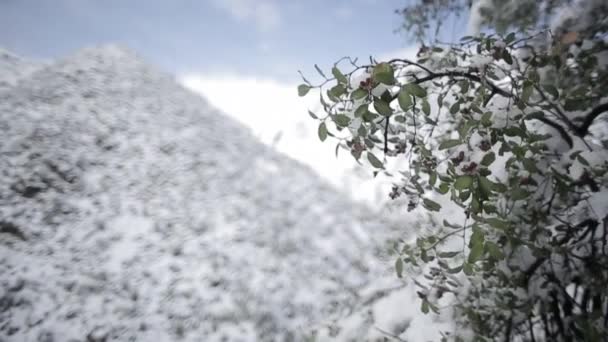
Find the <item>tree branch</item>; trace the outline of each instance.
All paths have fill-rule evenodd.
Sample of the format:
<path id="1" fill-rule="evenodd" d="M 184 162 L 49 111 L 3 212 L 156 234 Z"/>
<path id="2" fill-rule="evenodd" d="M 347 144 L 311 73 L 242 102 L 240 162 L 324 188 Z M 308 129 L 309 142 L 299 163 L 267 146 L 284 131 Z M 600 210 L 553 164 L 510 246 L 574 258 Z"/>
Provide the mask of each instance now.
<path id="1" fill-rule="evenodd" d="M 555 111 L 556 112 L 551 114 L 553 114 L 563 121 L 568 127 L 569 128 L 576 131 L 576 127 L 572 122 L 564 113 L 559 106 L 552 102 L 546 95 L 538 85 L 535 85 L 535 88 L 543 100 L 551 106 Z"/>
<path id="2" fill-rule="evenodd" d="M 480 83 L 489 87 L 491 91 L 504 97 L 511 98 L 515 97 L 513 94 L 478 76 L 469 72 L 459 71 L 445 71 L 447 72 L 435 73 L 431 72 L 428 76 L 415 80 L 414 83 L 420 84 L 437 78 L 444 77 L 460 77 L 469 79 L 475 82 Z"/>
<path id="3" fill-rule="evenodd" d="M 429 74 L 424 77 L 415 79 L 414 83 L 419 84 L 443 77 L 450 77 L 455 78 L 459 77 L 468 79 L 481 84 L 489 88 L 492 95 L 497 94 L 507 98 L 513 98 L 517 99 L 516 95 L 471 72 L 459 71 L 455 71 L 433 72 L 419 64 L 408 60 L 400 59 L 395 59 L 390 62 L 401 62 L 410 65 L 417 66 Z M 552 106 L 558 110 L 558 115 L 564 120 L 568 127 L 574 132 L 576 136 L 583 137 L 588 134 L 589 128 L 597 117 L 603 113 L 608 111 L 608 103 L 602 104 L 592 109 L 585 117 L 581 125 L 579 126 L 574 125 L 556 106 L 548 101 Z M 567 142 L 571 148 L 574 142 L 568 133 L 567 129 L 557 123 L 545 118 L 539 120 L 557 130 L 562 138 Z M 536 87 L 539 92 L 545 101 L 549 100 L 540 89 Z M 397 94 L 395 94 L 391 101 L 397 99 Z M 488 105 L 487 102 L 483 104 Z"/>
<path id="4" fill-rule="evenodd" d="M 540 117 L 542 118 L 536 118 L 540 121 L 557 130 L 558 132 L 561 136 L 568 144 L 571 149 L 573 146 L 573 141 L 572 139 L 564 127 L 563 127 L 557 123 L 552 121 L 551 120 L 544 117 Z"/>
<path id="5" fill-rule="evenodd" d="M 575 132 L 577 136 L 582 137 L 588 134 L 588 130 L 598 116 L 605 112 L 608 112 L 608 103 L 603 103 L 594 108 L 585 116 L 581 125 L 576 128 Z"/>
<path id="6" fill-rule="evenodd" d="M 385 157 L 388 152 L 388 136 L 389 124 L 390 116 L 387 116 L 385 120 L 385 124 L 384 139 L 384 156 L 385 154 Z"/>
<path id="7" fill-rule="evenodd" d="M 394 59 L 391 59 L 391 60 L 387 62 L 390 64 L 397 62 L 399 62 L 403 63 L 407 65 L 412 65 L 417 67 L 421 69 L 430 74 L 434 73 L 431 70 L 424 66 L 420 64 L 407 59 L 397 58 Z"/>

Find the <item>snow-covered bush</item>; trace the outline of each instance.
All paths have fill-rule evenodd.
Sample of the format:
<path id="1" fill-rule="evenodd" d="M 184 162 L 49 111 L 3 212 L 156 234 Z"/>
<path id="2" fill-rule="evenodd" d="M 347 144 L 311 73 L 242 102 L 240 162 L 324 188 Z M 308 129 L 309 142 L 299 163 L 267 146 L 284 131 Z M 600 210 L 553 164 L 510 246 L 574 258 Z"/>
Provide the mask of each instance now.
<path id="1" fill-rule="evenodd" d="M 441 312 L 440 299 L 450 295 L 455 320 L 462 329 L 445 332 L 445 340 L 601 341 L 608 335 L 608 292 L 604 287 L 608 280 L 608 155 L 607 151 L 608 83 L 608 5 L 603 1 L 484 1 L 434 0 L 416 3 L 398 12 L 404 15 L 405 25 L 422 43 L 416 61 L 402 58 L 364 63 L 348 58 L 340 59 L 331 69 L 332 78 L 319 71 L 324 80 L 317 84 L 305 80 L 297 89 L 301 96 L 318 89 L 324 113 L 308 113 L 319 122 L 318 134 L 321 141 L 332 138 L 338 142 L 336 148 L 346 148 L 357 161 L 369 164 L 375 173 L 384 173 L 396 179 L 391 198 L 407 198 L 408 211 L 419 207 L 438 216 L 443 224 L 430 227 L 415 240 L 395 243 L 397 276 L 404 277 L 414 271 L 424 272 L 424 281 L 417 280 L 422 313 Z M 482 32 L 453 43 L 425 42 L 432 25 L 469 10 Z"/>

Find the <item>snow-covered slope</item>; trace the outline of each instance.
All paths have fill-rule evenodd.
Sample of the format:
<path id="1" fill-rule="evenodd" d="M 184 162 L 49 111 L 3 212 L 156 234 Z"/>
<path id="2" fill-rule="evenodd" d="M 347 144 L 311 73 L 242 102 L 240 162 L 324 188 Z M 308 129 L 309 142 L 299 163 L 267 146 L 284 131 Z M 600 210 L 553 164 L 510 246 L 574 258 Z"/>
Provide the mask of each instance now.
<path id="1" fill-rule="evenodd" d="M 301 340 L 312 328 L 357 301 L 359 291 L 388 270 L 377 254 L 391 228 L 365 208 L 348 201 L 307 168 L 257 142 L 245 128 L 208 105 L 206 101 L 177 85 L 171 76 L 153 70 L 130 51 L 113 46 L 84 50 L 63 60 L 48 64 L 0 90 L 0 309 L 0 341 L 210 341 Z M 16 72 L 18 63 L 1 63 L 0 73 Z"/>
<path id="2" fill-rule="evenodd" d="M 44 65 L 41 63 L 35 62 L 24 59 L 10 52 L 0 48 L 0 92 L 16 84 L 21 79 L 26 77 Z"/>

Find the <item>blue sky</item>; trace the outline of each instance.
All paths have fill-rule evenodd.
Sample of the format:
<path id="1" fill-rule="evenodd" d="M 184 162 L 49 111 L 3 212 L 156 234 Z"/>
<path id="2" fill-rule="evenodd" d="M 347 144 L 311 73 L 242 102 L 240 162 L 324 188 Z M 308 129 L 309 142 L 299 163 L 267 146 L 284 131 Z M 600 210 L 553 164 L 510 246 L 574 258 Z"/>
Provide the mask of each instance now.
<path id="1" fill-rule="evenodd" d="M 297 69 L 311 70 L 312 64 L 328 65 L 343 55 L 360 56 L 375 55 L 405 47 L 407 43 L 403 36 L 393 32 L 401 22 L 393 10 L 403 5 L 404 1 L 388 0 L 157 0 L 1 0 L 0 5 L 0 46 L 26 56 L 42 58 L 53 58 L 65 55 L 81 47 L 110 42 L 118 42 L 135 49 L 152 62 L 171 72 L 228 72 L 258 76 L 262 75 L 283 80 L 295 80 Z"/>

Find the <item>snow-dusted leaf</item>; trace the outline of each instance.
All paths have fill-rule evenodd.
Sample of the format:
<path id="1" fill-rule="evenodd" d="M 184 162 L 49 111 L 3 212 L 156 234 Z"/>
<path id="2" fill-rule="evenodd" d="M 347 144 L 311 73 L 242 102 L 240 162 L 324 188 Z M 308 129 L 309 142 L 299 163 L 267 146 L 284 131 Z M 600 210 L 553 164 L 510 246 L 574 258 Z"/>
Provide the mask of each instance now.
<path id="1" fill-rule="evenodd" d="M 328 135 L 327 126 L 326 128 L 325 122 L 323 122 L 319 125 L 318 130 L 318 136 L 321 141 L 325 141 Z"/>
<path id="2" fill-rule="evenodd" d="M 305 84 L 300 84 L 298 87 L 298 95 L 301 97 L 305 96 L 310 90 L 311 88 L 309 85 Z"/>
<path id="3" fill-rule="evenodd" d="M 445 140 L 441 142 L 438 148 L 440 150 L 442 150 L 450 148 L 455 147 L 462 144 L 462 141 L 457 139 L 452 139 L 450 140 Z"/>
<path id="4" fill-rule="evenodd" d="M 368 160 L 373 167 L 378 168 L 383 168 L 383 164 L 373 153 L 369 152 L 367 152 L 367 156 Z"/>

